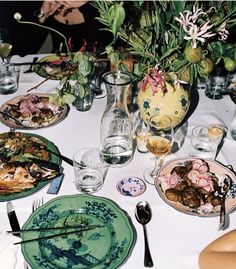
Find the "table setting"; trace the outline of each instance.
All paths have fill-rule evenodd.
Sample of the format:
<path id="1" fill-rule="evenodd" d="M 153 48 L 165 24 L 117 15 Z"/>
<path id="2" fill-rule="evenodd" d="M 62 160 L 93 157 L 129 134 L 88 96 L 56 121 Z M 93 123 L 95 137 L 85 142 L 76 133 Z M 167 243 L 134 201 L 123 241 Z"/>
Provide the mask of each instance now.
<path id="1" fill-rule="evenodd" d="M 92 199 L 96 203 L 101 199 L 115 207 L 115 210 L 121 210 L 122 214 L 128 214 L 133 237 L 127 251 L 113 267 L 129 268 L 135 266 L 139 268 L 144 268 L 144 239 L 141 226 L 137 220 L 135 214 L 135 209 L 138 203 L 145 201 L 149 203 L 152 213 L 151 220 L 146 224 L 148 237 L 149 248 L 154 268 L 166 268 L 170 266 L 176 268 L 198 268 L 198 255 L 203 247 L 212 240 L 234 228 L 235 217 L 234 212 L 235 202 L 233 197 L 226 200 L 226 211 L 230 220 L 229 227 L 222 231 L 218 231 L 219 221 L 219 212 L 202 217 L 195 214 L 186 214 L 185 210 L 180 210 L 170 206 L 170 201 L 167 201 L 156 182 L 156 186 L 146 182 L 143 176 L 144 171 L 153 167 L 153 155 L 149 152 L 143 153 L 135 149 L 132 159 L 127 165 L 120 167 L 108 167 L 103 184 L 99 190 L 94 193 L 85 195 L 76 188 L 74 171 L 73 167 L 52 153 L 53 160 L 59 160 L 64 175 L 57 194 L 49 194 L 48 190 L 54 180 L 45 183 L 39 188 L 17 194 L 10 194 L 14 197 L 5 198 L 1 200 L 2 223 L 1 236 L 5 246 L 2 250 L 1 257 L 5 254 L 9 255 L 9 259 L 3 258 L 5 268 L 12 268 L 11 256 L 14 251 L 15 268 L 24 268 L 24 257 L 33 268 L 37 268 L 27 250 L 33 242 L 17 245 L 12 245 L 23 240 L 33 239 L 38 233 L 22 232 L 22 240 L 5 232 L 11 230 L 6 211 L 6 202 L 11 201 L 14 207 L 21 229 L 34 229 L 44 225 L 50 227 L 51 223 L 40 222 L 36 225 L 34 219 L 40 216 L 40 211 L 35 210 L 35 216 L 31 215 L 33 201 L 42 196 L 44 203 L 39 209 L 43 211 L 52 204 L 57 203 L 57 199 L 69 200 L 76 201 L 87 197 L 89 204 Z M 85 146 L 97 148 L 99 142 L 99 131 L 102 114 L 106 106 L 106 99 L 95 99 L 91 110 L 85 112 L 79 112 L 72 106 L 66 117 L 54 125 L 43 128 L 26 128 L 26 131 L 19 126 L 15 132 L 27 132 L 30 136 L 42 137 L 50 142 L 48 148 L 55 147 L 54 151 L 72 160 L 76 150 Z M 187 132 L 184 142 L 178 151 L 166 155 L 163 167 L 164 175 L 172 169 L 167 166 L 172 162 L 180 162 L 193 157 L 189 157 L 191 132 L 194 126 L 199 125 L 199 116 L 201 119 L 201 123 L 206 125 L 215 124 L 229 128 L 232 118 L 235 106 L 230 97 L 226 96 L 220 100 L 211 100 L 205 95 L 204 90 L 198 89 L 199 102 L 195 110 L 187 120 Z M 216 167 L 217 174 L 228 174 L 235 182 L 235 177 L 231 169 L 235 169 L 235 163 L 233 157 L 235 142 L 227 131 L 222 147 L 211 166 Z M 29 66 L 22 66 L 18 90 L 13 95 L 1 95 L 1 102 L 3 106 L 10 100 L 26 94 L 27 90 L 33 86 L 32 77 L 39 82 L 41 78 L 35 73 L 23 73 Z M 37 89 L 42 94 L 49 94 L 58 82 L 54 80 L 49 80 Z M 144 183 L 145 187 L 138 195 L 126 195 L 127 189 L 133 191 L 133 185 L 138 183 L 140 188 L 140 181 L 135 181 L 136 177 Z M 13 61 L 30 61 L 35 55 L 30 55 L 23 58 L 13 55 Z M 9 132 L 9 127 L 3 119 L 1 125 L 1 133 Z M 64 215 L 55 222 L 54 226 L 60 227 Z M 121 181 L 124 186 L 125 194 L 117 187 Z M 70 238 L 69 242 L 74 239 L 76 234 L 64 235 Z M 100 232 L 95 229 L 85 233 L 92 236 L 94 232 Z M 54 232 L 47 232 L 41 231 L 43 236 L 47 236 Z M 75 206 L 65 206 L 68 210 L 75 210 Z M 57 237 L 48 240 L 61 241 Z M 37 262 L 45 263 L 37 256 Z M 170 252 L 172 256 L 171 260 L 167 258 Z M 69 232 L 63 230 L 56 233 Z M 65 264 L 60 266 L 64 269 Z M 234 192 L 230 191 L 232 197 Z M 37 55 L 41 58 L 45 56 Z"/>
<path id="2" fill-rule="evenodd" d="M 96 58 L 90 51 L 71 52 L 67 43 L 63 44 L 68 51 L 54 54 L 37 54 L 24 56 L 10 55 L 10 47 L 3 47 L 0 90 L 0 210 L 1 217 L 0 238 L 0 257 L 3 269 L 94 268 L 152 268 L 199 269 L 199 254 L 211 242 L 235 229 L 236 221 L 236 163 L 234 158 L 236 147 L 234 134 L 235 114 L 235 103 L 224 86 L 213 87 L 205 77 L 223 58 L 225 67 L 229 68 L 227 58 L 234 57 L 235 47 L 230 45 L 226 54 L 222 44 L 209 41 L 208 52 L 203 52 L 200 45 L 219 32 L 221 36 L 226 33 L 224 22 L 222 28 L 205 21 L 211 17 L 211 9 L 206 13 L 192 5 L 180 6 L 169 3 L 171 9 L 179 8 L 179 17 L 170 17 L 175 30 L 180 26 L 179 37 L 171 27 L 168 32 L 172 38 L 170 50 L 167 35 L 161 52 L 147 39 L 149 56 L 143 55 L 142 46 L 137 46 L 136 40 L 128 44 L 132 52 L 142 60 L 131 59 L 132 64 L 126 67 L 124 57 L 112 47 L 119 37 L 125 41 L 127 34 L 123 28 L 125 9 L 118 3 L 105 4 L 101 2 L 93 4 L 104 14 L 102 20 L 112 33 L 115 40 L 106 49 L 107 59 Z M 197 38 L 186 36 L 195 24 L 202 28 L 204 36 Z M 183 39 L 186 46 L 182 54 L 173 47 Z M 18 23 L 30 24 L 17 12 L 14 16 Z M 228 76 L 223 81 L 233 87 L 233 76 Z M 146 25 L 143 20 L 140 26 L 145 37 Z M 188 25 L 184 25 L 185 16 L 190 15 Z M 114 8 L 117 12 L 104 12 Z M 230 5 L 233 15 L 236 10 Z M 166 6 L 162 3 L 161 8 L 165 10 Z M 158 38 L 159 31 L 153 33 Z M 185 8 L 190 8 L 186 15 Z M 151 26 L 155 25 L 150 18 Z"/>

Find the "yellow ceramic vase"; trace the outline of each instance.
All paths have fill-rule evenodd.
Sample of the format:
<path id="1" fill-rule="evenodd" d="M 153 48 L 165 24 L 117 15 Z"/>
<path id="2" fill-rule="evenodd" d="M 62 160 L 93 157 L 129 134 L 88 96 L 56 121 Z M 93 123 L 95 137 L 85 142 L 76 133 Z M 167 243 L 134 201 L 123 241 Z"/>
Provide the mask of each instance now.
<path id="1" fill-rule="evenodd" d="M 175 88 L 174 85 L 169 83 L 170 82 L 165 82 L 166 88 L 163 92 L 160 88 L 156 93 L 153 93 L 151 86 L 148 84 L 144 91 L 140 89 L 138 95 L 137 99 L 141 117 L 147 124 L 149 119 L 153 114 L 165 115 L 169 115 L 171 118 L 173 123 L 173 127 L 175 127 L 183 120 L 187 113 L 190 105 L 190 97 L 189 86 L 182 84 Z"/>

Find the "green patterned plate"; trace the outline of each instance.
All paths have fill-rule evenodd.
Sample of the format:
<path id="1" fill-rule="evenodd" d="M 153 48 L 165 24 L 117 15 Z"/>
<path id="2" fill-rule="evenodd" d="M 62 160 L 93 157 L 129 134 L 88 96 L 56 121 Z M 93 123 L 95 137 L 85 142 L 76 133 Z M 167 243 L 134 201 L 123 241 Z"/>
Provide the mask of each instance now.
<path id="1" fill-rule="evenodd" d="M 83 194 L 85 195 L 62 196 L 54 199 L 45 204 L 32 214 L 23 227 L 22 229 L 69 226 L 82 224 L 97 225 L 102 225 L 104 227 L 84 232 L 77 232 L 72 234 L 54 237 L 53 238 L 30 242 L 22 244 L 22 252 L 26 260 L 33 269 L 68 269 L 66 268 L 77 269 L 89 268 L 98 269 L 112 269 L 117 268 L 126 261 L 131 252 L 136 240 L 136 232 L 129 216 L 116 204 L 112 201 L 106 198 Z M 23 233 L 22 240 L 26 240 L 34 238 L 46 236 L 56 233 L 61 232 L 61 230 L 50 230 L 50 231 Z"/>
<path id="2" fill-rule="evenodd" d="M 49 78 L 54 80 L 58 80 L 62 78 L 65 74 L 61 68 L 60 66 L 51 67 L 51 68 L 46 66 L 48 65 L 40 64 L 34 66 L 34 72 L 40 76 L 45 78 Z M 45 62 L 52 62 L 59 61 L 60 59 L 60 57 L 56 55 L 49 55 L 40 59 L 38 62 L 42 63 Z"/>
<path id="3" fill-rule="evenodd" d="M 40 181 L 31 189 L 26 190 L 18 193 L 2 194 L 0 194 L 0 202 L 10 201 L 16 199 L 25 197 L 30 195 L 36 192 L 45 186 L 51 181 L 48 180 L 46 181 Z M 56 153 L 60 153 L 58 149 L 54 143 L 39 135 L 38 135 L 31 133 L 23 133 L 28 136 L 36 137 L 45 142 L 46 142 L 48 150 L 49 150 Z M 61 159 L 53 154 L 50 154 L 51 158 L 50 161 L 55 163 L 59 165 L 61 165 Z"/>

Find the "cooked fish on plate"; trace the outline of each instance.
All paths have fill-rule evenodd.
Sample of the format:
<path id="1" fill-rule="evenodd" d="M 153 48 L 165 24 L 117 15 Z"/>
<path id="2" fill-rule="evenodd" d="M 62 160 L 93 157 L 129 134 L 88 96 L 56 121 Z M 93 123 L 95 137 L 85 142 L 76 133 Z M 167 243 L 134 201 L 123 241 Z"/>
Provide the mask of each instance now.
<path id="1" fill-rule="evenodd" d="M 37 190 L 49 182 L 49 180 L 60 174 L 60 166 L 61 162 L 59 158 L 49 153 L 47 149 L 51 151 L 58 152 L 57 148 L 53 143 L 38 135 L 18 132 L 9 132 L 0 134 L 0 201 L 5 200 L 4 195 L 15 194 L 34 189 Z"/>

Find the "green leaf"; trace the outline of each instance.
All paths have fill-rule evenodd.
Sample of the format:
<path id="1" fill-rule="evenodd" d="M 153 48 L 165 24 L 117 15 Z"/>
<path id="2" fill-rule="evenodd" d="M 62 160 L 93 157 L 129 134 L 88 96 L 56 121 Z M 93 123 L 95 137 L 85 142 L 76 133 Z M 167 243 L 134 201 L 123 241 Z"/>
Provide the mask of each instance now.
<path id="1" fill-rule="evenodd" d="M 173 52 L 177 51 L 177 48 L 172 48 L 168 49 L 160 59 L 161 60 L 162 60 L 167 57 L 171 55 Z"/>
<path id="2" fill-rule="evenodd" d="M 81 61 L 80 61 L 78 69 L 81 74 L 85 77 L 86 77 L 91 74 L 92 70 L 92 65 L 90 61 L 88 60 L 83 60 Z"/>
<path id="3" fill-rule="evenodd" d="M 74 103 L 72 102 L 77 98 L 72 94 L 68 93 L 64 93 L 62 97 L 61 96 L 62 105 Z"/>
<path id="4" fill-rule="evenodd" d="M 85 89 L 84 85 L 79 85 L 79 90 L 78 95 L 81 99 L 82 98 L 85 96 Z"/>
<path id="5" fill-rule="evenodd" d="M 119 61 L 119 53 L 117 52 L 112 52 L 109 56 L 111 63 L 112 64 L 117 64 Z"/>
<path id="6" fill-rule="evenodd" d="M 117 38 L 117 34 L 120 28 L 124 21 L 125 17 L 125 11 L 122 5 L 122 3 L 118 4 L 116 4 L 113 6 L 114 8 L 115 15 L 113 20 L 111 28 L 114 38 Z"/>
<path id="7" fill-rule="evenodd" d="M 179 16 L 179 13 L 183 11 L 184 11 L 185 7 L 185 1 L 171 1 L 171 12 L 174 12 L 171 14 L 175 14 L 175 16 Z"/>

